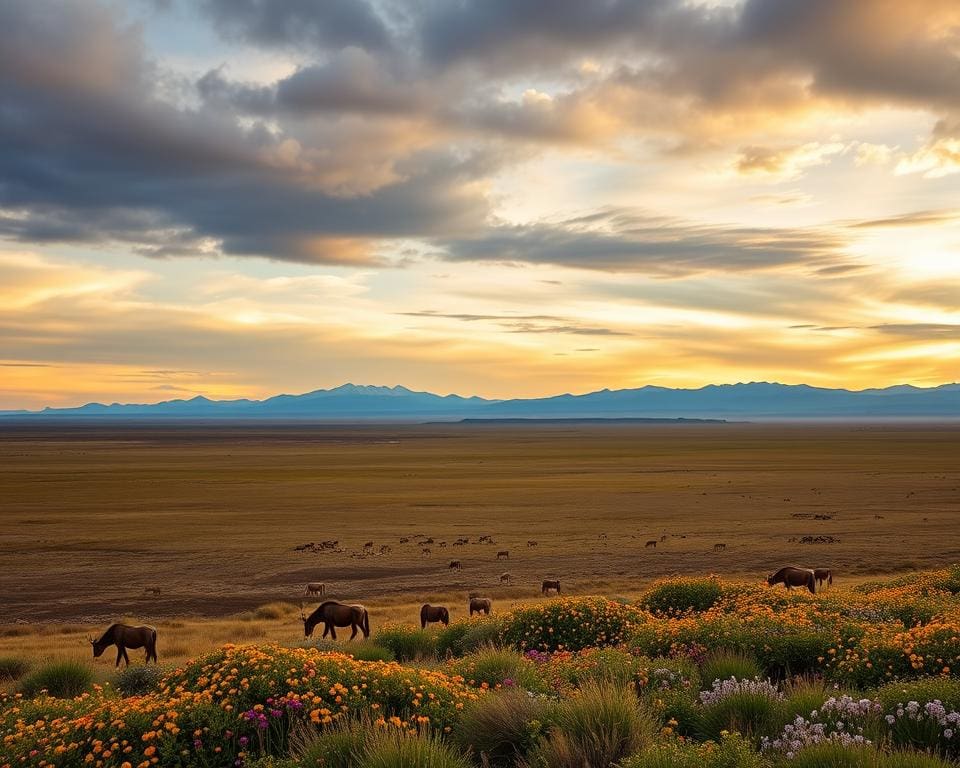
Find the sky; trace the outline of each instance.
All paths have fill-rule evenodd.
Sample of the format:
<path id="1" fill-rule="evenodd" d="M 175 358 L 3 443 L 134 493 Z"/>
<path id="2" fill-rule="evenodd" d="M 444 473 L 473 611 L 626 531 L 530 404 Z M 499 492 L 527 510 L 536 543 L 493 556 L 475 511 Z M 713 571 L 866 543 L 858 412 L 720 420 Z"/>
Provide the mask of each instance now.
<path id="1" fill-rule="evenodd" d="M 950 0 L 269 0 L 5 0 L 0 3 L 0 408 L 67 406 L 92 401 L 150 402 L 181 397 L 259 397 L 331 387 L 347 381 L 503 398 L 652 385 L 687 387 L 758 380 L 852 388 L 953 383 L 960 376 L 960 2 Z"/>

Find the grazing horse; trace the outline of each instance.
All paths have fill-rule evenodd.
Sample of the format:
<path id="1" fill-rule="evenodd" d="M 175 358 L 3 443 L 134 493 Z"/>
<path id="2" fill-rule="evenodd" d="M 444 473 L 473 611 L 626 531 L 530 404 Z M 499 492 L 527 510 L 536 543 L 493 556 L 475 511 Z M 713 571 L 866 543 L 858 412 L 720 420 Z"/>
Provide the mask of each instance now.
<path id="1" fill-rule="evenodd" d="M 482 613 L 485 615 L 489 615 L 492 606 L 492 602 L 489 598 L 471 597 L 469 603 L 469 613 L 471 617 L 476 613 Z"/>
<path id="2" fill-rule="evenodd" d="M 447 608 L 442 606 L 433 606 L 425 604 L 421 607 L 420 614 L 421 629 L 425 628 L 427 623 L 442 622 L 445 626 L 449 625 L 449 612 Z"/>
<path id="3" fill-rule="evenodd" d="M 431 554 L 431 549 L 427 547 L 423 547 L 422 550 L 422 555 L 426 556 Z"/>
<path id="4" fill-rule="evenodd" d="M 322 604 L 308 616 L 303 615 L 303 608 L 301 603 L 301 620 L 303 621 L 305 637 L 310 637 L 316 624 L 323 622 L 324 626 L 323 638 L 329 633 L 332 639 L 336 640 L 336 627 L 352 627 L 351 640 L 355 638 L 359 629 L 363 634 L 363 638 L 368 638 L 370 634 L 368 611 L 364 606 L 357 604 L 348 605 L 334 601 L 327 601 Z"/>
<path id="5" fill-rule="evenodd" d="M 500 574 L 500 583 L 504 583 L 509 584 L 511 576 L 511 574 L 507 572 Z"/>
<path id="6" fill-rule="evenodd" d="M 509 551 L 507 550 L 501 550 L 503 551 L 498 551 L 497 555 L 497 559 L 499 560 L 504 559 L 509 559 Z"/>
<path id="7" fill-rule="evenodd" d="M 453 569 L 462 570 L 462 564 L 460 560 L 451 560 L 449 563 L 448 569 Z"/>
<path id="8" fill-rule="evenodd" d="M 648 540 L 645 545 L 645 548 L 656 548 L 657 544 L 657 540 Z"/>
<path id="9" fill-rule="evenodd" d="M 325 592 L 325 584 L 318 582 L 310 582 L 305 584 L 303 592 L 303 596 L 314 595 L 324 596 Z"/>
<path id="10" fill-rule="evenodd" d="M 554 590 L 557 595 L 559 595 L 561 591 L 560 584 L 560 580 L 542 580 L 541 594 L 546 595 L 550 590 Z"/>
<path id="11" fill-rule="evenodd" d="M 538 545 L 538 541 L 534 540 L 528 540 L 527 542 L 527 546 L 529 547 L 533 547 Z"/>
<path id="12" fill-rule="evenodd" d="M 788 590 L 794 587 L 805 587 L 812 593 L 816 594 L 815 581 L 815 575 L 813 570 L 791 566 L 787 566 L 770 575 L 767 579 L 768 585 L 774 585 L 782 582 Z"/>
<path id="13" fill-rule="evenodd" d="M 832 585 L 832 573 L 830 569 L 822 568 L 814 569 L 814 574 L 818 587 L 822 587 L 825 581 L 828 585 Z"/>
<path id="14" fill-rule="evenodd" d="M 725 551 L 726 547 L 726 543 L 718 543 L 714 545 L 714 551 L 718 552 L 721 551 Z"/>
<path id="15" fill-rule="evenodd" d="M 156 645 L 157 631 L 153 626 L 133 626 L 117 623 L 113 623 L 104 633 L 99 640 L 89 639 L 93 649 L 93 657 L 100 657 L 108 646 L 117 645 L 117 657 L 115 666 L 118 667 L 122 658 L 129 667 L 129 658 L 126 651 L 127 648 L 134 649 L 145 648 L 146 654 L 145 664 L 152 660 L 157 663 Z"/>

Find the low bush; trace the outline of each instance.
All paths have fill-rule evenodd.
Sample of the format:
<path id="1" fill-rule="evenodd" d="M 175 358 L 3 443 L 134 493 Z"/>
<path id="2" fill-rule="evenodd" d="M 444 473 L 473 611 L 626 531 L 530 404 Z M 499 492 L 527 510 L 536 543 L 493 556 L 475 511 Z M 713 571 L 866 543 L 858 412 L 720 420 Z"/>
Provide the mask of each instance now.
<path id="1" fill-rule="evenodd" d="M 73 660 L 64 660 L 46 664 L 20 680 L 20 690 L 25 696 L 32 697 L 44 690 L 52 697 L 59 698 L 74 698 L 90 688 L 94 678 L 92 669 L 85 663 Z"/>
<path id="2" fill-rule="evenodd" d="M 718 741 L 725 732 L 737 732 L 757 744 L 763 736 L 772 737 L 780 732 L 783 719 L 782 712 L 783 695 L 773 685 L 766 681 L 752 680 L 739 681 L 734 678 L 722 681 L 715 681 L 711 690 L 700 693 L 701 708 L 697 718 L 697 731 L 700 738 Z"/>
<path id="3" fill-rule="evenodd" d="M 396 657 L 392 650 L 375 642 L 365 641 L 345 648 L 345 652 L 352 656 L 355 659 L 361 661 L 394 661 Z"/>
<path id="4" fill-rule="evenodd" d="M 530 753 L 529 764 L 535 768 L 582 768 L 586 766 L 610 766 L 654 743 L 656 726 L 655 719 L 630 690 L 621 686 L 590 683 L 582 688 L 578 694 L 560 702 L 554 713 L 552 727 L 548 735 Z"/>
<path id="5" fill-rule="evenodd" d="M 691 578 L 674 578 L 654 585 L 638 602 L 641 606 L 653 613 L 664 616 L 676 615 L 692 611 L 703 612 L 713 607 L 720 599 L 723 593 L 720 582 L 715 579 Z"/>
<path id="6" fill-rule="evenodd" d="M 420 661 L 434 658 L 436 654 L 437 642 L 436 634 L 432 631 L 399 624 L 386 624 L 381 627 L 374 636 L 375 644 L 390 650 L 398 661 Z"/>
<path id="7" fill-rule="evenodd" d="M 705 683 L 710 684 L 717 680 L 725 680 L 732 677 L 741 680 L 749 680 L 761 677 L 763 672 L 755 658 L 742 651 L 728 650 L 719 650 L 708 654 L 700 665 L 701 678 Z"/>
<path id="8" fill-rule="evenodd" d="M 552 652 L 559 650 L 576 651 L 592 647 L 617 646 L 627 641 L 633 626 L 641 620 L 641 615 L 636 609 L 604 598 L 588 597 L 584 598 L 564 598 L 517 608 L 505 618 L 501 633 L 504 642 L 521 651 L 532 649 Z"/>
<path id="9" fill-rule="evenodd" d="M 686 742 L 671 742 L 658 744 L 621 762 L 620 768 L 765 768 L 765 762 L 761 755 L 754 751 L 749 743 L 738 734 L 726 734 L 719 743 L 711 742 L 700 744 Z"/>
<path id="10" fill-rule="evenodd" d="M 471 768 L 472 764 L 466 756 L 432 734 L 414 732 L 387 726 L 373 731 L 367 737 L 361 754 L 353 765 L 360 768 Z"/>
<path id="11" fill-rule="evenodd" d="M 448 667 L 452 674 L 461 676 L 469 685 L 488 688 L 507 687 L 520 687 L 525 689 L 538 691 L 543 689 L 544 685 L 533 662 L 527 658 L 512 650 L 493 647 L 488 647 L 467 655 L 454 661 Z"/>
<path id="12" fill-rule="evenodd" d="M 0 657 L 0 683 L 8 681 L 14 681 L 18 680 L 22 677 L 30 670 L 32 666 L 31 662 L 24 658 L 11 656 Z"/>
<path id="13" fill-rule="evenodd" d="M 296 728 L 290 736 L 291 754 L 295 757 L 298 768 L 352 768 L 365 743 L 373 723 L 367 718 L 351 718 L 338 721 L 320 730 L 313 728 Z"/>
<path id="14" fill-rule="evenodd" d="M 116 686 L 119 692 L 125 696 L 142 695 L 159 689 L 160 683 L 164 675 L 164 671 L 156 665 L 136 665 L 126 667 L 116 675 Z"/>
<path id="15" fill-rule="evenodd" d="M 553 704 L 547 700 L 516 689 L 499 691 L 467 704 L 453 733 L 454 741 L 466 749 L 471 749 L 488 761 L 490 766 L 512 766 L 526 755 L 539 740 L 550 720 Z"/>

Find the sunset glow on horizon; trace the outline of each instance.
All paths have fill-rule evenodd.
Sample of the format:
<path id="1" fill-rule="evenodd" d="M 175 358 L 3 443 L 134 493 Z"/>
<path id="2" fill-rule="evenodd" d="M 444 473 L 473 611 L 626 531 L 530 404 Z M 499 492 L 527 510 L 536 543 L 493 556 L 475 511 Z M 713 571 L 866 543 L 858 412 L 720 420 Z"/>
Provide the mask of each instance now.
<path id="1" fill-rule="evenodd" d="M 600 2 L 341 0 L 319 3 L 260 0 L 142 0 L 123 4 L 86 0 L 12 0 L 0 8 L 0 410 L 194 397 L 265 397 L 359 382 L 502 399 L 653 385 L 685 387 L 758 380 L 856 389 L 904 384 L 933 386 L 960 380 L 960 4 L 951 0 L 607 0 Z"/>

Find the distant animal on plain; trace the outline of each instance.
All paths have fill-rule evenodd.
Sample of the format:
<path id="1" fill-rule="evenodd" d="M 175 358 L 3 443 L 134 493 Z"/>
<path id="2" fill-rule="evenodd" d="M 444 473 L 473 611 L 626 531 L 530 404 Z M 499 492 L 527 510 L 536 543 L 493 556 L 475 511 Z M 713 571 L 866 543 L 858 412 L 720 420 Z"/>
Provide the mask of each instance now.
<path id="1" fill-rule="evenodd" d="M 657 540 L 648 540 L 645 545 L 645 548 L 656 548 L 657 544 Z"/>
<path id="2" fill-rule="evenodd" d="M 460 560 L 451 560 L 449 563 L 448 569 L 462 570 L 462 564 Z"/>
<path id="3" fill-rule="evenodd" d="M 445 541 L 440 541 L 438 544 L 440 548 L 444 548 L 447 546 L 447 542 Z"/>
<path id="4" fill-rule="evenodd" d="M 500 575 L 500 583 L 504 583 L 509 584 L 511 578 L 511 574 L 505 572 Z"/>
<path id="5" fill-rule="evenodd" d="M 718 543 L 714 545 L 714 551 L 725 551 L 726 547 L 726 543 Z"/>
<path id="6" fill-rule="evenodd" d="M 143 590 L 145 594 L 152 594 L 158 596 L 161 594 L 161 589 L 158 587 L 147 587 Z"/>
<path id="7" fill-rule="evenodd" d="M 400 537 L 399 542 L 399 543 L 404 544 L 408 543 L 410 538 L 406 537 Z"/>
<path id="8" fill-rule="evenodd" d="M 430 555 L 431 553 L 431 549 L 427 547 L 423 547 L 421 551 L 422 551 L 422 555 Z"/>
<path id="9" fill-rule="evenodd" d="M 830 569 L 824 568 L 816 568 L 814 571 L 814 575 L 817 581 L 818 588 L 822 586 L 825 582 L 829 585 L 832 585 L 832 573 Z"/>
<path id="10" fill-rule="evenodd" d="M 606 540 L 608 537 L 609 536 L 605 533 L 601 533 L 598 535 L 598 539 L 602 540 Z"/>
<path id="11" fill-rule="evenodd" d="M 146 657 L 144 663 L 148 663 L 152 658 L 155 664 L 158 660 L 156 650 L 157 631 L 154 627 L 145 625 L 133 626 L 119 623 L 115 623 L 110 625 L 98 641 L 88 637 L 92 646 L 94 658 L 100 657 L 109 645 L 117 645 L 117 656 L 115 667 L 119 667 L 121 659 L 129 666 L 129 658 L 127 654 L 127 649 L 134 649 L 145 648 Z"/>
<path id="12" fill-rule="evenodd" d="M 365 550 L 372 550 L 375 544 L 371 541 L 364 543 L 363 548 Z"/>
<path id="13" fill-rule="evenodd" d="M 381 555 L 385 555 L 391 553 L 392 549 L 389 545 L 381 545 L 379 552 Z"/>
<path id="14" fill-rule="evenodd" d="M 356 637 L 358 630 L 362 632 L 364 638 L 368 638 L 370 634 L 368 610 L 360 604 L 345 604 L 334 601 L 327 601 L 319 605 L 309 616 L 304 615 L 302 602 L 300 616 L 304 626 L 304 637 L 310 637 L 316 625 L 322 622 L 324 626 L 323 638 L 329 635 L 336 641 L 336 628 L 352 627 L 351 641 Z"/>
<path id="15" fill-rule="evenodd" d="M 492 602 L 489 598 L 471 597 L 469 604 L 469 613 L 471 617 L 476 613 L 482 613 L 485 615 L 489 615 L 492 607 Z"/>
<path id="16" fill-rule="evenodd" d="M 505 559 L 509 559 L 509 551 L 507 550 L 502 550 L 497 553 L 497 558 L 498 560 Z"/>
<path id="17" fill-rule="evenodd" d="M 318 582 L 310 582 L 305 584 L 303 592 L 303 596 L 311 596 L 309 595 L 322 596 L 325 594 L 325 584 Z"/>
<path id="18" fill-rule="evenodd" d="M 442 622 L 445 626 L 449 625 L 449 612 L 447 608 L 442 606 L 432 606 L 429 604 L 425 604 L 421 607 L 420 614 L 421 629 L 426 627 L 427 623 L 431 623 Z"/>
<path id="19" fill-rule="evenodd" d="M 792 566 L 788 566 L 780 569 L 766 578 L 769 586 L 781 583 L 789 590 L 793 587 L 805 587 L 812 593 L 816 594 L 816 586 L 814 570 Z"/>
<path id="20" fill-rule="evenodd" d="M 542 580 L 541 592 L 544 596 L 552 590 L 558 595 L 559 595 L 561 591 L 560 580 Z"/>
<path id="21" fill-rule="evenodd" d="M 424 544 L 432 544 L 434 543 L 434 539 L 432 537 L 428 537 L 430 538 L 427 538 L 420 543 Z"/>
<path id="22" fill-rule="evenodd" d="M 665 534 L 660 537 L 660 542 L 664 542 L 668 539 L 668 535 Z"/>
<path id="23" fill-rule="evenodd" d="M 527 542 L 527 546 L 529 547 L 533 547 L 538 545 L 538 542 L 535 540 L 528 540 Z"/>
<path id="24" fill-rule="evenodd" d="M 494 542 L 492 536 L 488 535 L 479 536 L 478 543 L 484 543 L 493 544 Z"/>

